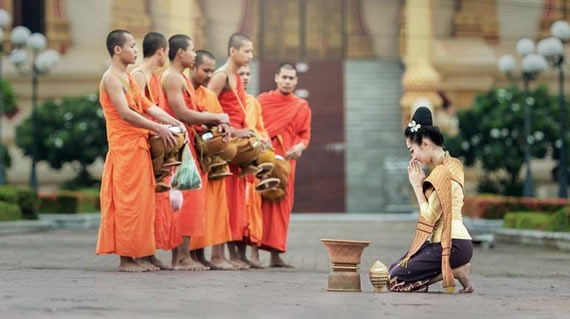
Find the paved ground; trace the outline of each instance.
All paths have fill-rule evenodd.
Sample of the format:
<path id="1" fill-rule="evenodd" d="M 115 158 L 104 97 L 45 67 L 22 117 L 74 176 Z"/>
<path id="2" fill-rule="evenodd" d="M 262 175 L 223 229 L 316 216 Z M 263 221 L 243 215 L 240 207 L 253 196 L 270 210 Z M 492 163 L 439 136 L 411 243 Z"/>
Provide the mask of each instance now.
<path id="1" fill-rule="evenodd" d="M 370 318 L 385 316 L 400 318 L 570 318 L 570 254 L 566 252 L 515 246 L 500 246 L 490 250 L 476 249 L 473 262 L 476 291 L 473 295 L 447 295 L 439 293 L 440 284 L 428 294 L 373 293 L 365 271 L 377 258 L 388 265 L 408 248 L 414 233 L 414 222 L 360 221 L 305 221 L 292 222 L 287 259 L 299 267 L 291 271 L 264 270 L 231 272 L 164 272 L 133 274 L 115 272 L 117 258 L 113 256 L 94 256 L 97 230 L 61 231 L 6 236 L 0 237 L 0 318 L 81 318 L 85 317 L 144 318 L 349 318 L 357 317 Z M 319 238 L 371 240 L 373 244 L 364 251 L 362 259 L 362 293 L 330 293 L 326 291 L 328 268 L 327 253 Z M 166 259 L 169 255 L 161 252 L 160 257 Z"/>

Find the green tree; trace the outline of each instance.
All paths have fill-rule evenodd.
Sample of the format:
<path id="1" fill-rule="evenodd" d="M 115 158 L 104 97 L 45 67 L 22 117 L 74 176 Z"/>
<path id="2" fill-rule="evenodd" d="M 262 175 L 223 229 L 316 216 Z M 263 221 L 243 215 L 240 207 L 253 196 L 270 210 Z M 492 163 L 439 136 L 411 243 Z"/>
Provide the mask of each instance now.
<path id="1" fill-rule="evenodd" d="M 3 93 L 3 112 L 0 116 L 6 115 L 10 116 L 18 112 L 18 108 L 16 102 L 15 95 L 12 87 L 8 81 L 2 79 L 0 82 L 0 89 Z M 11 168 L 11 158 L 6 145 L 1 144 L 3 158 L 4 170 L 4 176 L 6 176 L 6 168 Z"/>
<path id="2" fill-rule="evenodd" d="M 107 151 L 106 132 L 105 123 L 102 110 L 99 104 L 97 95 L 93 94 L 86 96 L 45 101 L 37 110 L 38 131 L 40 139 L 38 147 L 38 161 L 46 161 L 53 169 L 59 169 L 66 163 L 72 163 L 76 168 L 78 174 L 68 185 L 73 187 L 91 186 L 97 183 L 88 173 L 87 167 L 99 158 L 103 158 Z M 16 128 L 16 143 L 23 151 L 26 156 L 31 156 L 33 144 L 33 129 L 31 115 Z"/>
<path id="3" fill-rule="evenodd" d="M 553 129 L 555 133 L 554 135 L 548 137 L 552 145 L 552 157 L 556 162 L 556 166 L 553 168 L 552 173 L 553 180 L 558 180 L 558 171 L 560 163 L 560 153 L 562 144 L 561 139 L 559 120 L 560 119 L 559 112 L 560 108 L 559 97 L 558 95 L 552 97 L 552 112 L 553 120 L 555 121 Z M 570 171 L 570 104 L 570 100 L 566 97 L 566 110 L 567 115 L 566 120 L 566 130 L 563 134 L 566 142 L 566 157 L 568 170 Z M 570 175 L 569 178 L 570 181 Z"/>
<path id="4" fill-rule="evenodd" d="M 468 109 L 458 112 L 459 126 L 459 135 L 449 139 L 447 145 L 452 154 L 463 158 L 465 165 L 472 166 L 479 162 L 485 173 L 480 181 L 479 190 L 481 192 L 520 196 L 522 192 L 522 184 L 520 180 L 520 172 L 524 165 L 524 142 L 526 138 L 531 145 L 531 158 L 545 158 L 552 147 L 552 142 L 557 139 L 557 131 L 552 98 L 545 87 L 540 87 L 535 90 L 530 90 L 528 97 L 519 89 L 515 87 L 509 88 L 495 88 L 477 96 L 472 106 Z M 524 137 L 524 109 L 526 104 L 531 108 L 531 131 L 528 137 Z"/>
<path id="5" fill-rule="evenodd" d="M 15 95 L 12 87 L 9 82 L 5 81 L 7 80 L 2 80 L 4 79 L 0 80 L 0 89 L 2 90 L 4 99 L 3 109 L 3 113 L 7 115 L 11 115 L 17 113 L 18 109 L 16 102 Z"/>

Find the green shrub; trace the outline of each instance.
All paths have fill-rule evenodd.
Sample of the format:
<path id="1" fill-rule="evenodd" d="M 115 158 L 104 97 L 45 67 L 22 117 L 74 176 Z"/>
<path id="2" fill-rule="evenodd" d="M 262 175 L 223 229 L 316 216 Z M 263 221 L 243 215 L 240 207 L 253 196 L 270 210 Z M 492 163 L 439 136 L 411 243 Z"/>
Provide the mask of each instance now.
<path id="1" fill-rule="evenodd" d="M 551 215 L 552 221 L 552 231 L 570 231 L 570 206 L 567 206 L 557 211 L 553 214 Z"/>
<path id="2" fill-rule="evenodd" d="M 18 205 L 18 204 L 0 201 L 0 221 L 10 221 L 17 220 L 21 219 L 22 215 L 21 209 Z"/>
<path id="3" fill-rule="evenodd" d="M 39 197 L 37 191 L 27 188 L 18 188 L 19 196 L 19 204 L 22 211 L 22 215 L 24 219 L 38 219 L 39 203 Z"/>
<path id="4" fill-rule="evenodd" d="M 570 209 L 567 207 L 552 213 L 547 212 L 529 211 L 510 212 L 504 215 L 504 228 L 539 230 L 544 231 L 570 231 L 569 219 L 570 215 L 569 216 Z"/>
<path id="5" fill-rule="evenodd" d="M 84 190 L 73 193 L 78 197 L 79 202 L 78 213 L 92 213 L 100 211 L 100 201 L 99 192 L 96 188 L 92 190 L 90 189 L 88 190 Z"/>
<path id="6" fill-rule="evenodd" d="M 13 186 L 0 186 L 0 201 L 15 204 L 19 204 L 19 193 L 17 188 Z"/>
<path id="7" fill-rule="evenodd" d="M 7 168 L 10 168 L 12 163 L 12 159 L 11 157 L 7 146 L 3 144 L 0 144 L 0 148 L 2 149 L 2 153 L 4 162 L 3 161 L 4 171 L 3 171 L 5 178 L 6 176 L 6 172 Z"/>
<path id="8" fill-rule="evenodd" d="M 78 199 L 76 195 L 71 194 L 59 193 L 60 194 L 54 193 L 56 194 L 44 194 L 40 195 L 40 202 L 39 209 L 40 213 L 45 214 L 76 214 L 78 210 Z"/>
<path id="9" fill-rule="evenodd" d="M 517 228 L 517 214 L 513 212 L 511 212 L 506 214 L 505 214 L 503 219 L 504 221 L 503 227 L 505 228 L 509 228 L 513 229 Z"/>
<path id="10" fill-rule="evenodd" d="M 0 201 L 8 202 L 19 205 L 24 219 L 38 219 L 38 211 L 39 201 L 38 197 L 37 192 L 31 189 L 27 188 L 20 188 L 15 186 L 9 185 L 0 186 Z"/>

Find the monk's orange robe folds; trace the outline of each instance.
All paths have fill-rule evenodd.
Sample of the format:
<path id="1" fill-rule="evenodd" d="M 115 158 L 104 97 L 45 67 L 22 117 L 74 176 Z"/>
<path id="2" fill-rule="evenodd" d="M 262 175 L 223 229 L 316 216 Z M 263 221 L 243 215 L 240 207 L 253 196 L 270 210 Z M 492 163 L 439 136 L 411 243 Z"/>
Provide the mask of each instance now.
<path id="1" fill-rule="evenodd" d="M 248 216 L 248 220 L 246 236 L 246 241 L 250 244 L 260 246 L 262 241 L 263 231 L 263 223 L 262 200 L 261 194 L 255 191 L 255 187 L 258 182 L 257 177 L 247 177 L 246 194 L 246 204 Z M 261 106 L 254 96 L 247 94 L 246 97 L 246 122 L 249 128 L 254 130 L 260 139 L 264 139 L 268 138 L 267 130 L 266 132 L 262 116 Z"/>
<path id="2" fill-rule="evenodd" d="M 103 109 L 106 122 L 107 137 L 109 148 L 105 161 L 102 178 L 100 198 L 101 204 L 101 221 L 96 251 L 97 254 L 114 254 L 131 257 L 141 257 L 153 255 L 156 251 L 154 233 L 155 201 L 154 189 L 155 185 L 149 149 L 148 137 L 150 132 L 146 129 L 138 128 L 122 120 L 101 83 L 100 90 L 100 103 Z M 141 114 L 153 104 L 143 95 L 134 81 L 129 75 L 129 88 L 125 88 L 128 106 Z M 110 74 L 106 76 L 117 76 Z"/>
<path id="3" fill-rule="evenodd" d="M 206 205 L 206 192 L 208 181 L 207 174 L 203 172 L 198 162 L 194 144 L 194 135 L 189 125 L 186 125 L 189 136 L 189 146 L 196 165 L 200 173 L 202 181 L 202 186 L 199 190 L 187 191 L 183 191 L 183 204 L 181 210 L 175 214 L 175 216 L 181 236 L 187 236 L 192 237 L 204 235 L 204 228 Z M 186 107 L 192 110 L 201 112 L 206 111 L 197 105 L 195 100 L 196 94 L 191 82 L 184 75 L 185 87 L 182 92 Z M 175 117 L 174 113 L 169 104 L 165 89 L 163 90 L 164 102 L 163 109 L 170 114 Z M 200 128 L 195 126 L 196 130 Z M 164 72 L 161 76 L 165 76 Z M 175 75 L 165 75 L 167 76 L 173 76 Z"/>
<path id="4" fill-rule="evenodd" d="M 156 206 L 154 231 L 157 249 L 166 250 L 170 250 L 178 246 L 182 243 L 182 238 L 176 222 L 174 218 L 175 216 L 170 203 L 170 192 L 162 192 L 160 193 L 155 193 Z M 163 107 L 165 103 L 165 100 L 159 78 L 153 73 L 151 79 L 144 88 L 145 96 L 154 104 Z M 163 179 L 166 183 L 170 184 L 170 177 Z"/>
<path id="5" fill-rule="evenodd" d="M 193 237 L 190 244 L 191 250 L 204 248 L 232 241 L 232 237 L 229 222 L 229 213 L 226 192 L 226 186 L 225 179 L 209 181 L 206 190 L 206 203 L 205 226 L 205 230 L 202 236 Z M 214 92 L 201 85 L 196 91 L 196 102 L 201 108 L 205 108 L 208 112 L 215 113 L 224 113 L 219 103 L 218 98 Z"/>
<path id="6" fill-rule="evenodd" d="M 230 165 L 230 169 L 234 175 L 225 178 L 227 196 L 230 218 L 230 225 L 232 233 L 232 241 L 242 241 L 247 230 L 246 190 L 246 182 L 245 178 L 237 176 L 238 171 L 237 167 Z M 230 118 L 230 123 L 233 128 L 242 129 L 247 127 L 245 123 L 245 93 L 242 81 L 236 72 L 236 86 L 235 93 L 232 91 L 223 91 L 219 94 L 218 98 L 224 112 L 228 114 Z"/>
<path id="7" fill-rule="evenodd" d="M 308 147 L 310 139 L 311 112 L 307 102 L 293 94 L 285 95 L 276 90 L 260 94 L 257 99 L 261 103 L 264 124 L 276 153 L 283 156 L 294 145 L 301 143 Z M 291 168 L 286 196 L 283 200 L 276 202 L 264 200 L 262 205 L 263 213 L 263 232 L 262 249 L 274 249 L 282 252 L 286 251 L 287 237 L 290 216 L 294 200 L 294 188 L 296 160 L 290 160 Z"/>

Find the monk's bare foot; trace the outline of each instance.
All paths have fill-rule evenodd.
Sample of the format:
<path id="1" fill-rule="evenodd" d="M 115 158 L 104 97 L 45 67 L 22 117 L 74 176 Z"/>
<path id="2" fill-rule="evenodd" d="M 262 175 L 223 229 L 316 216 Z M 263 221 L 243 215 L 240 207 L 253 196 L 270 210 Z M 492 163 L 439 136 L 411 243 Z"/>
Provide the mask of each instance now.
<path id="1" fill-rule="evenodd" d="M 245 256 L 246 255 L 240 255 L 239 258 L 240 261 L 245 264 L 249 266 L 249 268 L 253 268 L 252 264 L 251 263 Z"/>
<path id="2" fill-rule="evenodd" d="M 210 270 L 210 268 L 199 263 L 195 261 L 192 258 L 189 257 L 179 260 L 173 270 L 199 271 L 203 271 Z"/>
<path id="3" fill-rule="evenodd" d="M 119 269 L 120 272 L 144 272 L 149 271 L 144 267 L 140 265 L 133 259 L 129 257 L 121 257 Z"/>
<path id="4" fill-rule="evenodd" d="M 239 257 L 233 258 L 230 257 L 229 262 L 234 265 L 238 267 L 243 270 L 251 268 L 250 267 L 250 265 L 242 261 Z"/>
<path id="5" fill-rule="evenodd" d="M 200 250 L 198 250 L 191 252 L 191 256 L 193 260 L 203 265 L 208 267 L 213 270 L 216 270 L 213 264 L 206 259 L 203 248 L 202 250 L 201 248 Z"/>
<path id="6" fill-rule="evenodd" d="M 247 269 L 240 266 L 230 258 L 225 258 L 224 256 L 224 261 L 227 263 L 232 265 L 238 269 L 236 270 L 245 270 Z"/>
<path id="7" fill-rule="evenodd" d="M 286 263 L 277 255 L 278 256 L 272 256 L 271 259 L 270 263 L 270 267 L 275 268 L 294 268 L 294 266 Z"/>
<path id="8" fill-rule="evenodd" d="M 146 257 L 144 258 L 136 258 L 134 259 L 136 263 L 145 268 L 149 271 L 157 271 L 161 269 L 150 262 L 148 261 Z"/>
<path id="9" fill-rule="evenodd" d="M 157 267 L 161 270 L 172 270 L 173 268 L 163 263 L 163 262 L 156 258 L 154 255 L 147 258 L 147 260 L 153 265 Z"/>
<path id="10" fill-rule="evenodd" d="M 252 259 L 248 261 L 248 262 L 251 267 L 251 268 L 256 269 L 264 269 L 264 267 L 259 260 Z"/>
<path id="11" fill-rule="evenodd" d="M 210 263 L 212 266 L 210 267 L 214 270 L 240 270 L 240 267 L 237 266 L 232 264 L 226 260 L 222 258 L 212 258 Z"/>
<path id="12" fill-rule="evenodd" d="M 263 269 L 264 268 L 260 261 L 259 256 L 259 247 L 255 246 L 251 246 L 251 256 L 250 263 L 252 266 L 252 268 L 261 269 Z"/>
<path id="13" fill-rule="evenodd" d="M 471 279 L 471 267 L 470 263 L 468 263 L 464 265 L 453 270 L 453 273 L 455 277 L 460 283 L 463 287 L 464 288 L 458 291 L 461 293 L 471 293 L 475 291 L 474 286 Z"/>
<path id="14" fill-rule="evenodd" d="M 178 253 L 178 248 L 173 248 L 175 249 L 172 249 L 171 268 L 174 269 L 177 265 L 179 260 Z"/>
<path id="15" fill-rule="evenodd" d="M 250 268 L 257 269 L 262 269 L 266 267 L 263 267 L 263 266 L 259 260 L 251 260 L 250 259 L 249 264 L 252 267 Z"/>

